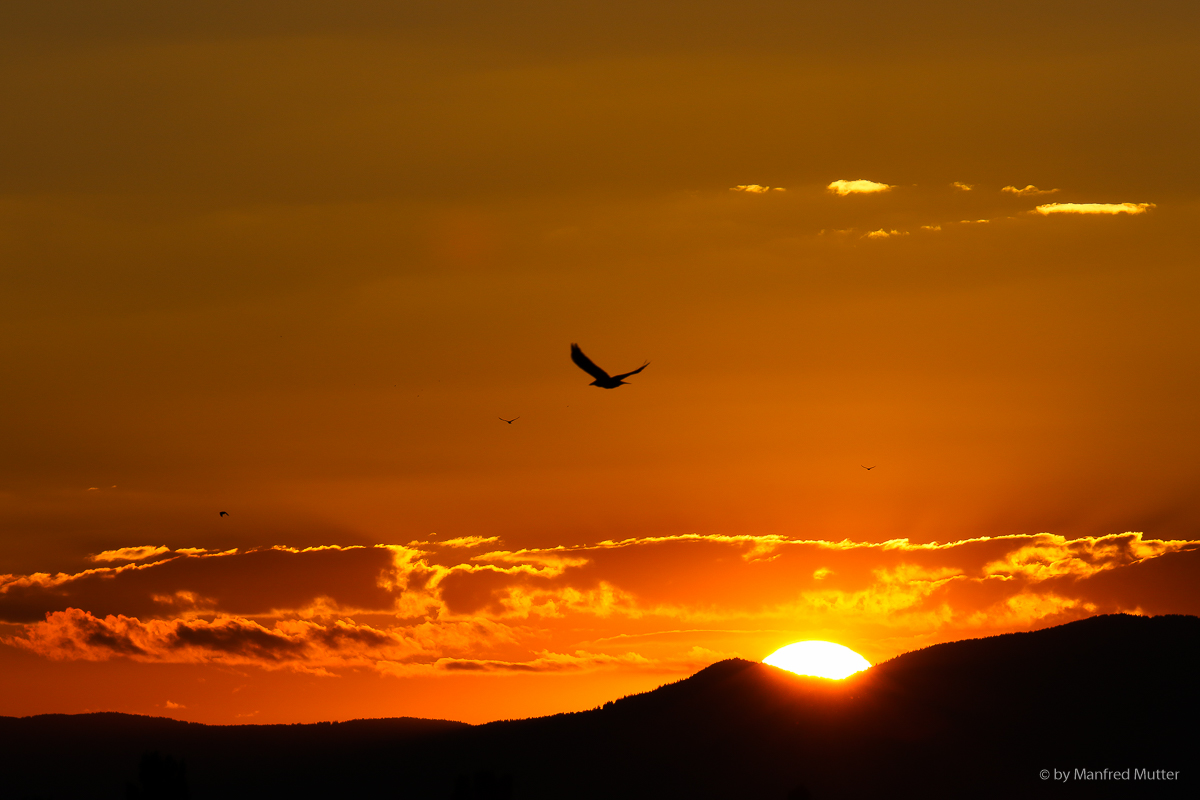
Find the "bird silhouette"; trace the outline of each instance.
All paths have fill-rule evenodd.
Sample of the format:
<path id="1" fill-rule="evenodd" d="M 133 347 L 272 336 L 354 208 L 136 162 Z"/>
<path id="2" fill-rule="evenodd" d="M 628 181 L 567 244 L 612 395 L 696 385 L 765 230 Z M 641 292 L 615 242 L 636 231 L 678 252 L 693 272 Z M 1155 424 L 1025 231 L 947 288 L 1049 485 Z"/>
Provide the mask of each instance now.
<path id="1" fill-rule="evenodd" d="M 514 418 L 510 420 L 510 419 L 499 418 L 500 420 L 505 422 L 510 425 L 518 419 L 520 419 L 519 415 L 518 417 Z"/>
<path id="2" fill-rule="evenodd" d="M 636 370 L 618 375 L 611 376 L 588 358 L 574 342 L 571 346 L 571 359 L 576 365 L 595 378 L 591 385 L 608 389 L 614 388 L 627 383 L 622 379 L 641 372 L 649 363 L 648 361 Z"/>
<path id="3" fill-rule="evenodd" d="M 228 512 L 224 511 L 220 511 L 219 513 L 219 517 L 224 517 L 229 516 Z"/>
<path id="4" fill-rule="evenodd" d="M 870 467 L 868 467 L 864 465 L 859 465 L 861 466 L 865 469 L 869 471 L 869 470 L 873 469 L 878 465 L 874 465 Z"/>

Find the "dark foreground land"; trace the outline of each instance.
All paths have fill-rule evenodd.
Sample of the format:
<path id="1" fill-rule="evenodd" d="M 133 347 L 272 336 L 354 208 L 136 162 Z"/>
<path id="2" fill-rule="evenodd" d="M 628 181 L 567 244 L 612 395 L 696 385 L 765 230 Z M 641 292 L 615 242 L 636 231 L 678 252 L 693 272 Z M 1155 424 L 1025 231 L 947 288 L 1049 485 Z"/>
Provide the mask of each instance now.
<path id="1" fill-rule="evenodd" d="M 118 714 L 0 718 L 0 796 L 16 798 L 539 798 L 765 798 L 777 800 L 852 798 L 1200 797 L 1200 618 L 1183 616 L 1138 617 L 1102 616 L 1042 631 L 955 642 L 908 653 L 843 682 L 803 678 L 742 659 L 722 661 L 682 681 L 587 712 L 482 725 L 404 718 L 301 725 L 213 726 Z M 1105 771 L 1129 772 L 1128 777 L 1086 778 L 1076 770 Z"/>

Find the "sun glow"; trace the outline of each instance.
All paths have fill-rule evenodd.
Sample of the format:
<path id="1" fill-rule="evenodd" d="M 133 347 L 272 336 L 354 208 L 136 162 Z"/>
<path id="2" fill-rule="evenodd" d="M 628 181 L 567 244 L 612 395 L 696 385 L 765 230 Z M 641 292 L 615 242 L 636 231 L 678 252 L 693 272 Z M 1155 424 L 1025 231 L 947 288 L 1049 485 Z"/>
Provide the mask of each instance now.
<path id="1" fill-rule="evenodd" d="M 811 640 L 799 642 L 782 647 L 763 660 L 763 663 L 799 674 L 834 679 L 843 679 L 855 673 L 870 668 L 871 664 L 859 654 L 844 646 L 826 641 Z"/>

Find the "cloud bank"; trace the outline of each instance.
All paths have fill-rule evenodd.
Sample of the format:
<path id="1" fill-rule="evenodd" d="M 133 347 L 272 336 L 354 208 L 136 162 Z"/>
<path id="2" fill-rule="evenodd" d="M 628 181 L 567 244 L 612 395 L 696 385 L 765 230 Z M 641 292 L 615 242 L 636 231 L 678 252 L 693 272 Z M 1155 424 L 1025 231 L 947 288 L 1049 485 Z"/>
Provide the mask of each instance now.
<path id="1" fill-rule="evenodd" d="M 658 671 L 695 668 L 698 651 L 760 657 L 784 639 L 834 635 L 846 641 L 895 641 L 900 650 L 946 640 L 1044 626 L 1103 612 L 1196 613 L 1200 608 L 1193 577 L 1200 564 L 1200 541 L 1146 539 L 1138 532 L 1069 540 L 1049 534 L 968 539 L 945 543 L 830 541 L 754 535 L 707 535 L 644 537 L 579 546 L 515 550 L 488 549 L 496 540 L 481 538 L 363 547 L 277 548 L 219 553 L 172 552 L 159 560 L 86 570 L 76 574 L 0 575 L 0 621 L 9 624 L 4 643 L 50 659 L 226 664 L 330 674 L 343 669 L 366 669 L 389 675 L 618 669 Z"/>

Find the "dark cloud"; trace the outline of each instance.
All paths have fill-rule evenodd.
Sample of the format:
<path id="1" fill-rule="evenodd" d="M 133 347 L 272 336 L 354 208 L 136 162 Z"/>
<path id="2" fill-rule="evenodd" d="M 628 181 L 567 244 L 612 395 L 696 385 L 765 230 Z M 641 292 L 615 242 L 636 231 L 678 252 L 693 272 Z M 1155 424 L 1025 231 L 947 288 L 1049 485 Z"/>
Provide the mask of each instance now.
<path id="1" fill-rule="evenodd" d="M 266 630 L 257 625 L 235 621 L 231 621 L 219 626 L 200 623 L 181 622 L 174 629 L 167 648 L 194 648 L 207 651 L 236 655 L 256 660 L 276 661 L 288 657 L 295 657 L 301 654 L 305 648 L 305 643 L 293 640 L 281 634 Z"/>

